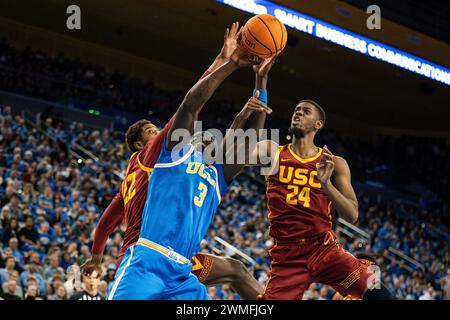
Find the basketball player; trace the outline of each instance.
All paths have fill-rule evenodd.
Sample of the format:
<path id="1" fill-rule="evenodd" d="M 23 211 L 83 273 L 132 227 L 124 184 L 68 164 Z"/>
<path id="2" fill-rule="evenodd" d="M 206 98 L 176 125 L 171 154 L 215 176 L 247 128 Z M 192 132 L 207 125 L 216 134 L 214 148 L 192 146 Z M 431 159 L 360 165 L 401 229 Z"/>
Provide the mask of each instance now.
<path id="1" fill-rule="evenodd" d="M 373 278 L 368 270 L 369 262 L 363 259 L 358 259 L 342 248 L 336 240 L 336 236 L 332 230 L 331 211 L 333 207 L 342 218 L 351 223 L 358 220 L 358 202 L 352 186 L 349 166 L 343 158 L 333 155 L 326 145 L 322 149 L 314 144 L 315 135 L 324 127 L 326 118 L 325 112 L 321 106 L 312 100 L 301 100 L 295 108 L 292 117 L 290 129 L 293 139 L 291 144 L 278 147 L 272 140 L 261 141 L 258 146 L 258 155 L 263 156 L 268 154 L 272 159 L 272 169 L 266 177 L 266 190 L 268 201 L 268 215 L 270 222 L 269 235 L 274 238 L 274 245 L 269 252 L 271 266 L 266 287 L 259 298 L 266 299 L 275 299 L 298 300 L 302 299 L 304 292 L 313 282 L 328 284 L 343 296 L 350 295 L 358 298 L 371 299 L 392 299 L 390 292 L 381 284 L 381 289 L 367 290 L 369 280 Z"/>
<path id="2" fill-rule="evenodd" d="M 136 244 L 128 248 L 117 272 L 115 280 L 107 299 L 209 299 L 205 288 L 191 272 L 192 266 L 188 259 L 196 253 L 224 193 L 233 179 L 242 169 L 244 164 L 225 164 L 207 163 L 202 152 L 208 143 L 204 140 L 179 141 L 174 137 L 182 130 L 192 133 L 201 107 L 209 99 L 220 84 L 233 72 L 242 66 L 250 65 L 247 55 L 238 47 L 228 61 L 196 84 L 186 95 L 171 123 L 157 162 L 154 166 L 148 188 L 147 200 L 142 215 L 142 223 L 139 238 Z M 256 95 L 249 100 L 233 122 L 231 129 L 243 129 L 249 127 L 257 130 L 263 127 L 265 114 L 272 111 L 257 99 L 259 90 Z"/>
<path id="3" fill-rule="evenodd" d="M 118 257 L 117 265 L 119 265 L 126 249 L 137 241 L 141 224 L 141 216 L 146 197 L 148 179 L 161 148 L 163 140 L 166 135 L 173 118 L 161 133 L 150 121 L 143 120 L 139 121 L 130 127 L 126 135 L 126 139 L 129 149 L 133 152 L 127 172 L 128 184 L 125 180 L 122 188 L 122 192 L 118 193 L 106 210 L 98 223 L 94 237 L 93 249 L 93 257 L 83 265 L 84 269 L 91 270 L 101 263 L 104 247 L 109 236 L 123 220 L 127 221 L 124 242 Z M 192 260 L 193 267 L 192 272 L 206 285 L 212 285 L 220 283 L 230 283 L 234 290 L 244 299 L 256 299 L 257 295 L 262 291 L 262 287 L 258 281 L 253 278 L 242 262 L 235 259 L 204 254 L 196 254 Z M 224 38 L 224 44 L 220 53 L 203 77 L 212 72 L 227 60 L 236 48 L 238 23 L 236 22 L 226 32 Z M 267 75 L 273 63 L 269 63 L 260 68 L 253 66 L 256 73 L 256 89 L 260 89 L 261 95 L 266 95 Z"/>

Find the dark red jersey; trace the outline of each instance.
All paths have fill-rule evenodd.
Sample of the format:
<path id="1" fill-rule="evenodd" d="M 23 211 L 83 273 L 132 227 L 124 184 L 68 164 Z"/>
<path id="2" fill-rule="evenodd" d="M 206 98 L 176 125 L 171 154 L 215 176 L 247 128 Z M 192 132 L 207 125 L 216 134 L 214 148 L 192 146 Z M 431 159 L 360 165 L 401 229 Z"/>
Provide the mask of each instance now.
<path id="1" fill-rule="evenodd" d="M 332 223 L 331 216 L 331 202 L 322 188 L 317 176 L 317 171 L 316 164 L 318 164 L 322 156 L 322 151 L 321 147 L 316 155 L 307 159 L 303 159 L 296 155 L 289 144 L 279 148 L 274 160 L 274 167 L 279 166 L 279 170 L 274 172 L 274 174 L 266 176 L 266 191 L 268 202 L 268 215 L 270 222 L 270 235 L 275 239 L 281 241 L 294 241 L 300 238 L 311 238 L 330 231 Z"/>
<path id="2" fill-rule="evenodd" d="M 141 226 L 143 209 L 147 198 L 148 182 L 153 168 L 156 163 L 162 149 L 164 140 L 175 117 L 172 117 L 161 132 L 154 138 L 150 140 L 142 150 L 135 153 L 130 157 L 129 164 L 126 172 L 126 176 L 122 184 L 120 193 L 122 194 L 124 206 L 124 216 L 127 227 L 125 233 L 123 243 L 118 259 L 120 261 L 127 248 L 136 242 L 139 237 Z"/>
<path id="3" fill-rule="evenodd" d="M 146 201 L 147 195 L 148 181 L 154 166 L 159 156 L 165 138 L 175 117 L 172 117 L 161 132 L 148 142 L 143 149 L 131 155 L 125 177 L 119 192 L 103 214 L 99 222 L 94 239 L 93 250 L 93 254 L 102 254 L 109 234 L 123 221 L 127 224 L 122 247 L 118 257 L 118 266 L 126 250 L 126 249 L 137 241 L 140 233 L 142 213 Z M 97 236 L 100 231 L 101 237 Z"/>

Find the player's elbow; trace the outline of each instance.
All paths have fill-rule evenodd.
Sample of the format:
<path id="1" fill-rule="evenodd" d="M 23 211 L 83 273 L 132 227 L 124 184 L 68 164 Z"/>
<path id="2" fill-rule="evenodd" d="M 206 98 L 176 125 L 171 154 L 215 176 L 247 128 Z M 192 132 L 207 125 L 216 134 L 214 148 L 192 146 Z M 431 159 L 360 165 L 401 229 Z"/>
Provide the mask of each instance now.
<path id="1" fill-rule="evenodd" d="M 353 215 L 348 219 L 348 221 L 349 223 L 354 224 L 358 221 L 358 213 L 357 213 Z"/>
<path id="2" fill-rule="evenodd" d="M 358 205 L 359 204 L 355 203 L 349 213 L 349 217 L 347 221 L 353 224 L 354 224 L 358 221 L 359 215 Z"/>
<path id="3" fill-rule="evenodd" d="M 198 112 L 198 108 L 199 102 L 200 99 L 196 93 L 191 90 L 186 94 L 180 108 L 180 109 L 186 112 L 193 113 L 194 113 Z"/>

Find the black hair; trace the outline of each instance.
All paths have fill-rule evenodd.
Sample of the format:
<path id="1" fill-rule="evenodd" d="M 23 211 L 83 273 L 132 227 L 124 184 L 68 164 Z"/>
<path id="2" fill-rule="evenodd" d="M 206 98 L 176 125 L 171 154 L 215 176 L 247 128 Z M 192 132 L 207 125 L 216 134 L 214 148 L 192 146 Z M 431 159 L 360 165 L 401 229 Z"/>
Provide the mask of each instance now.
<path id="1" fill-rule="evenodd" d="M 313 105 L 317 110 L 319 112 L 320 118 L 323 122 L 324 126 L 325 125 L 326 119 L 326 113 L 324 109 L 316 102 L 310 99 L 302 99 L 297 105 L 303 102 L 309 103 Z"/>
<path id="2" fill-rule="evenodd" d="M 129 127 L 125 135 L 125 138 L 127 146 L 132 153 L 138 151 L 134 145 L 134 143 L 139 141 L 142 138 L 142 134 L 141 130 L 143 126 L 147 124 L 151 124 L 151 121 L 145 119 L 141 119 Z"/>

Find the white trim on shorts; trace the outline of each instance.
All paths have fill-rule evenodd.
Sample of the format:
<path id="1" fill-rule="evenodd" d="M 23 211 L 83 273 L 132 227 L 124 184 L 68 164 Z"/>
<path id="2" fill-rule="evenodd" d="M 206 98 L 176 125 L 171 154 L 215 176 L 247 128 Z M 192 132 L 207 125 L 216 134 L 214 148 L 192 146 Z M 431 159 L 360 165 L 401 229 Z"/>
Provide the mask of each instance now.
<path id="1" fill-rule="evenodd" d="M 130 264 L 133 257 L 134 246 L 131 246 L 130 249 L 130 256 L 126 264 L 121 273 L 115 282 L 108 297 L 108 300 L 112 300 L 112 299 L 119 284 L 127 268 Z"/>

